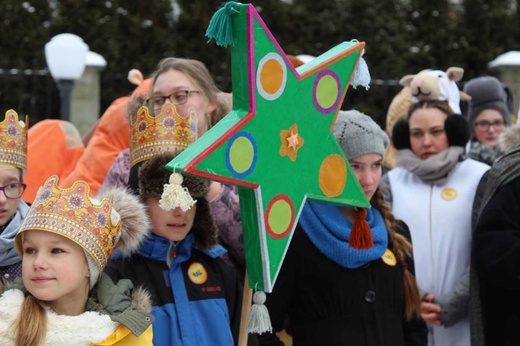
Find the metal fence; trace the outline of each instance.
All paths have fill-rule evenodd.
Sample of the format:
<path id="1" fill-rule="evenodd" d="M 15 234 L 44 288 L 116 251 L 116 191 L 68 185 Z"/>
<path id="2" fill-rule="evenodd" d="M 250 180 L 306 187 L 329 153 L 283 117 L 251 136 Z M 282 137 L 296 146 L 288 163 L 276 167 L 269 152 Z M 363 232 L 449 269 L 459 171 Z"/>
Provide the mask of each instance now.
<path id="1" fill-rule="evenodd" d="M 53 79 L 50 75 L 47 69 L 40 70 L 0 69 L 0 102 L 1 106 L 0 113 L 0 118 L 3 119 L 3 114 L 9 109 L 13 109 L 21 116 L 29 115 L 29 121 L 31 125 L 36 123 L 41 120 L 49 118 L 59 118 L 59 93 Z"/>

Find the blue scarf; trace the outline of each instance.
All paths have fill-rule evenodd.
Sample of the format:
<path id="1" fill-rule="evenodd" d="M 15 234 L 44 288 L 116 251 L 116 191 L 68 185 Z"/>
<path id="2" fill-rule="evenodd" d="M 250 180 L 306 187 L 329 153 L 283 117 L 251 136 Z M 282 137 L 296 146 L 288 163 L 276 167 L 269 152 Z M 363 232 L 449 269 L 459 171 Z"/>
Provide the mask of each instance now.
<path id="1" fill-rule="evenodd" d="M 0 235 L 0 260 L 1 266 L 5 266 L 12 265 L 21 261 L 21 259 L 16 249 L 14 241 L 16 235 L 30 207 L 22 200 L 20 200 L 17 211 L 11 220 L 6 226 Z"/>
<path id="2" fill-rule="evenodd" d="M 388 245 L 388 233 L 383 219 L 380 213 L 373 208 L 367 209 L 367 215 L 366 220 L 371 229 L 374 243 L 374 247 L 367 250 L 354 249 L 349 246 L 348 241 L 353 223 L 345 217 L 340 208 L 334 205 L 315 202 L 311 201 L 307 201 L 302 211 L 299 222 L 305 232 L 316 247 L 328 258 L 343 267 L 352 269 L 360 267 L 369 262 L 380 258 L 386 250 Z"/>

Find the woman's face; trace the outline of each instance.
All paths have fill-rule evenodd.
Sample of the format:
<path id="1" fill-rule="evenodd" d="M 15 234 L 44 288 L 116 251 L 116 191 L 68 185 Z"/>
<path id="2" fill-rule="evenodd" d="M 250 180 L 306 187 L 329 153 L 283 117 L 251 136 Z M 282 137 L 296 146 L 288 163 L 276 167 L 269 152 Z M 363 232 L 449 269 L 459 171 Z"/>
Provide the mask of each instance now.
<path id="1" fill-rule="evenodd" d="M 351 166 L 366 195 L 368 200 L 371 200 L 377 189 L 382 175 L 382 163 L 383 159 L 381 155 L 373 153 L 368 153 L 349 160 Z"/>
<path id="2" fill-rule="evenodd" d="M 197 132 L 199 137 L 209 129 L 210 125 L 209 121 L 211 112 L 215 111 L 216 105 L 210 103 L 208 98 L 203 94 L 203 90 L 187 75 L 177 70 L 170 70 L 159 75 L 152 89 L 152 97 L 159 96 L 166 97 L 178 91 L 191 91 L 186 95 L 187 99 L 184 104 L 176 105 L 177 113 L 183 117 L 187 117 L 191 114 L 195 113 L 197 118 Z M 156 115 L 160 113 L 160 109 L 153 109 Z M 164 101 L 172 103 L 168 98 Z"/>
<path id="3" fill-rule="evenodd" d="M 447 136 L 445 130 L 445 121 L 447 117 L 447 114 L 436 108 L 419 108 L 413 112 L 409 120 L 410 132 L 410 142 L 413 153 L 421 159 L 426 159 L 448 149 L 449 145 Z"/>
<path id="4" fill-rule="evenodd" d="M 505 123 L 503 118 L 500 112 L 494 109 L 486 109 L 477 116 L 473 125 L 475 137 L 479 143 L 485 144 L 493 148 L 498 144 L 497 140 L 500 134 L 504 131 L 505 127 Z"/>

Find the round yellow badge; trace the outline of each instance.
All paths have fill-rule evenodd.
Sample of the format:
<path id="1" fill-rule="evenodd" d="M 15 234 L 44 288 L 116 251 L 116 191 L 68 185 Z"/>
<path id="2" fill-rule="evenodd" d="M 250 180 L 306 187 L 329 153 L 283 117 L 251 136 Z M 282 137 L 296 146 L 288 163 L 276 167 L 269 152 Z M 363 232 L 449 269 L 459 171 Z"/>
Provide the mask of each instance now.
<path id="1" fill-rule="evenodd" d="M 196 284 L 203 284 L 207 281 L 208 275 L 207 277 L 207 272 L 203 265 L 197 262 L 194 262 L 189 266 L 188 271 L 188 276 L 191 281 Z"/>
<path id="2" fill-rule="evenodd" d="M 449 201 L 454 200 L 457 196 L 457 191 L 452 188 L 444 188 L 441 193 L 441 197 L 445 200 Z"/>
<path id="3" fill-rule="evenodd" d="M 383 262 L 390 266 L 395 266 L 396 264 L 396 258 L 392 251 L 390 249 L 386 249 L 386 250 L 382 257 Z"/>

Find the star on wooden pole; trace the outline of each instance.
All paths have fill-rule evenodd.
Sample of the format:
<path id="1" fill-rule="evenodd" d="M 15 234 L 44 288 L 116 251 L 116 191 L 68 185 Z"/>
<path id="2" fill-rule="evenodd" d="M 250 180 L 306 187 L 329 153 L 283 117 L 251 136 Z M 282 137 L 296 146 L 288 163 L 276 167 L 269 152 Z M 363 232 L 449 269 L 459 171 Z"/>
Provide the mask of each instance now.
<path id="1" fill-rule="evenodd" d="M 234 3 L 228 12 L 232 32 L 232 77 L 233 109 L 229 114 L 167 165 L 169 169 L 181 169 L 185 172 L 229 184 L 237 185 L 239 190 L 248 279 L 251 288 L 271 292 L 306 198 L 343 205 L 370 207 L 366 197 L 353 173 L 343 152 L 331 131 L 365 44 L 355 41 L 343 42 L 311 61 L 297 68 L 293 66 L 253 6 Z"/>

